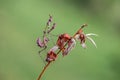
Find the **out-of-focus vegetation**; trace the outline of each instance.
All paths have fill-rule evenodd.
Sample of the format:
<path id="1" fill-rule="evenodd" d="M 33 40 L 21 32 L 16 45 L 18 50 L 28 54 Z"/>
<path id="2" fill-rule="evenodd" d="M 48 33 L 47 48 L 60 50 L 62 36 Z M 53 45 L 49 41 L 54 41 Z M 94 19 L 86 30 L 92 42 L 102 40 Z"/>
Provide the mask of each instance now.
<path id="1" fill-rule="evenodd" d="M 91 33 L 92 32 L 98 34 L 99 36 L 95 38 L 94 39 L 97 45 L 96 49 L 88 40 L 87 45 L 87 49 L 82 49 L 78 42 L 76 47 L 68 56 L 64 57 L 60 55 L 58 59 L 53 63 L 51 65 L 48 69 L 43 76 L 42 80 L 120 80 L 120 42 L 120 9 L 119 11 L 120 5 L 120 0 L 48 0 L 0 0 L 0 80 L 36 80 L 44 65 L 38 54 L 39 49 L 36 45 L 36 38 L 42 35 L 42 30 L 44 27 L 49 16 L 48 17 L 49 14 L 53 15 L 54 20 L 57 24 L 56 30 L 52 33 L 56 34 L 65 33 L 63 32 L 68 33 L 72 36 L 76 31 L 82 24 L 87 23 L 88 25 L 89 26 L 84 29 L 86 34 L 87 33 Z"/>

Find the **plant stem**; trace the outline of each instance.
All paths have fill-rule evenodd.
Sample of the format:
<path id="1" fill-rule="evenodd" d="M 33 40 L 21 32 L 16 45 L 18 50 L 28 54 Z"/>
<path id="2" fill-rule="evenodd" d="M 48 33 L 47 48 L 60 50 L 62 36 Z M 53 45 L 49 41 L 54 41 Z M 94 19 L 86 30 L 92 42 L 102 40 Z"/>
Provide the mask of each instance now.
<path id="1" fill-rule="evenodd" d="M 52 62 L 48 62 L 45 66 L 41 73 L 40 74 L 37 80 L 40 80 L 43 74 L 47 68 L 50 64 Z"/>

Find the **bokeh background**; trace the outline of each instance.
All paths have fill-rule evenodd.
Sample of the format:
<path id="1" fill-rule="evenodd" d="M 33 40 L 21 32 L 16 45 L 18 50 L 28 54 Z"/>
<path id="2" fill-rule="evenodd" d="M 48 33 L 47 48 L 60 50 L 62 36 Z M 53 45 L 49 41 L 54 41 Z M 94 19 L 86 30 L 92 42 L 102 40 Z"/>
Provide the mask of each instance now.
<path id="1" fill-rule="evenodd" d="M 50 14 L 53 16 L 54 20 L 57 24 L 57 25 L 56 29 L 52 32 L 55 34 L 66 33 L 70 33 L 68 34 L 73 35 L 82 24 L 87 23 L 89 26 L 84 29 L 85 33 L 90 33 L 92 32 L 98 34 L 98 37 L 93 37 L 97 45 L 96 49 L 88 40 L 87 43 L 87 49 L 83 49 L 78 43 L 76 47 L 68 56 L 64 57 L 61 56 L 63 55 L 59 55 L 59 57 L 55 62 L 51 64 L 45 73 L 42 78 L 42 80 L 120 80 L 120 0 L 0 0 L 0 80 L 36 80 L 44 65 L 43 61 L 41 60 L 39 54 L 38 56 L 38 51 L 41 49 L 36 46 L 36 39 L 42 35 L 42 31 L 44 28 L 48 19 Z"/>

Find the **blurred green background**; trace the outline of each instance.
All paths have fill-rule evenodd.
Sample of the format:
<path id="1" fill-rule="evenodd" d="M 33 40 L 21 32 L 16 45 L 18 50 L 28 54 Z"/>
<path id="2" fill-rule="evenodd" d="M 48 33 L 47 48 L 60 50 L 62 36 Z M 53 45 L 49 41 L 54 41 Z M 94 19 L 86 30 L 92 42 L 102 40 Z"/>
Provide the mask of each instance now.
<path id="1" fill-rule="evenodd" d="M 120 80 L 120 24 L 120 0 L 0 0 L 0 80 L 36 80 L 44 65 L 38 54 L 39 49 L 36 45 L 36 39 L 42 35 L 42 31 L 49 17 L 49 14 L 53 15 L 54 20 L 57 24 L 56 28 L 53 32 L 54 34 L 65 33 L 63 32 L 68 33 L 72 36 L 76 31 L 82 24 L 87 23 L 88 25 L 89 26 L 84 29 L 85 33 L 90 33 L 92 32 L 98 34 L 99 36 L 93 38 L 97 44 L 97 48 L 95 48 L 88 40 L 87 45 L 87 49 L 83 49 L 78 43 L 76 47 L 68 56 L 64 57 L 63 58 L 60 54 L 59 57 L 55 62 L 51 64 L 45 73 L 42 78 L 42 80 Z"/>

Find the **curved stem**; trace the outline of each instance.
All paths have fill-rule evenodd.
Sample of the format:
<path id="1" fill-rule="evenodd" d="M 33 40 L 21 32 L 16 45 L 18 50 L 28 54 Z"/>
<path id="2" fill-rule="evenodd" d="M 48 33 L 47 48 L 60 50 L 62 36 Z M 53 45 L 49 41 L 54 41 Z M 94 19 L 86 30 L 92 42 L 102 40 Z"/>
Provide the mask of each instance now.
<path id="1" fill-rule="evenodd" d="M 39 76 L 37 80 L 40 80 L 43 74 L 47 68 L 50 64 L 52 62 L 48 62 L 47 64 L 42 71 Z"/>

